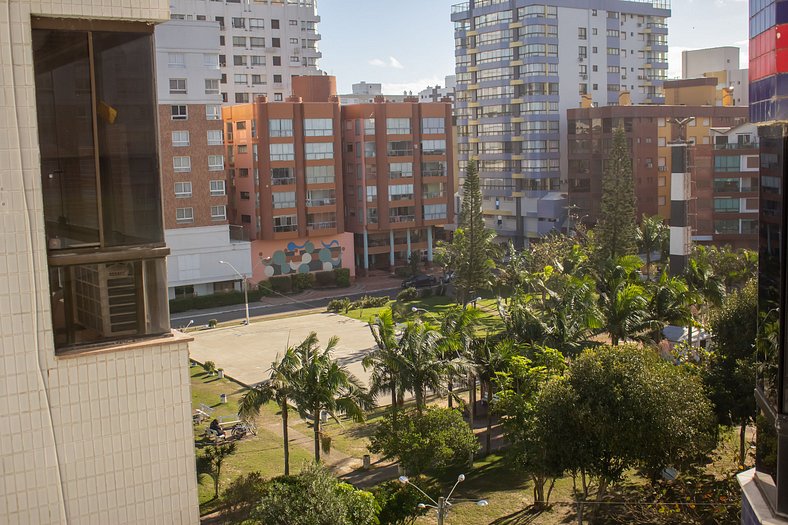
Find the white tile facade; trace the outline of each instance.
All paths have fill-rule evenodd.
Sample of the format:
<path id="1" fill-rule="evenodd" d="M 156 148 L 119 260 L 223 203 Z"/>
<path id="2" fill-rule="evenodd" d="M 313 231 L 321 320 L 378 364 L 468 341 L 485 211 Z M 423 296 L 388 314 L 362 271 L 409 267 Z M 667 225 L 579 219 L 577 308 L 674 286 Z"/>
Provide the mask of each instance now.
<path id="1" fill-rule="evenodd" d="M 31 16 L 68 17 L 160 21 L 170 18 L 167 0 L 0 0 L 0 413 L 4 427 L 0 456 L 0 524 L 75 523 L 197 523 L 199 518 L 190 411 L 190 390 L 187 363 L 188 344 L 182 339 L 74 357 L 55 357 L 49 304 L 31 46 Z"/>

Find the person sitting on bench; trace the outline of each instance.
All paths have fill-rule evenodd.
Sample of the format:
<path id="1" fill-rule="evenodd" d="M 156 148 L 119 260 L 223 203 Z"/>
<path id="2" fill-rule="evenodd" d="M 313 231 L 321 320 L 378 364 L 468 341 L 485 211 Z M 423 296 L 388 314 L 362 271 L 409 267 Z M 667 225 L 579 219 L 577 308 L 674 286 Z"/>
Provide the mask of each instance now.
<path id="1" fill-rule="evenodd" d="M 217 436 L 220 437 L 225 437 L 225 432 L 220 425 L 218 419 L 214 419 L 211 423 L 209 428 L 212 432 L 216 432 Z"/>

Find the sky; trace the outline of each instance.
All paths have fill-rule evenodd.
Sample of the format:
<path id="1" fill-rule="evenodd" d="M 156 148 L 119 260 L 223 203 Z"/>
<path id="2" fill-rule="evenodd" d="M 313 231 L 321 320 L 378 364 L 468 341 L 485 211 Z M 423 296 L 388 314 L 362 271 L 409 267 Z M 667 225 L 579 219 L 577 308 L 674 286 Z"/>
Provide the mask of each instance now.
<path id="1" fill-rule="evenodd" d="M 319 31 L 322 36 L 319 47 L 323 54 L 320 65 L 328 74 L 336 76 L 339 93 L 350 93 L 352 84 L 362 81 L 382 83 L 385 94 L 399 94 L 407 90 L 415 93 L 429 86 L 444 85 L 444 76 L 454 74 L 454 44 L 453 25 L 450 19 L 451 6 L 462 0 L 318 0 Z M 748 0 L 672 0 L 672 17 L 669 21 L 669 78 L 678 78 L 681 73 L 681 50 L 723 46 L 738 46 L 742 48 L 742 68 L 747 66 Z"/>

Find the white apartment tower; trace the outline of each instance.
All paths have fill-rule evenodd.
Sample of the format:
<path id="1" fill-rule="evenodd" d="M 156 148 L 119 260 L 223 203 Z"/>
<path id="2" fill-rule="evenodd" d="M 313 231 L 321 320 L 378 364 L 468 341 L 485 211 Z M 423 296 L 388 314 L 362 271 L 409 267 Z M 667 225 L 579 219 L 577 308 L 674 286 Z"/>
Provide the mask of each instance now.
<path id="1" fill-rule="evenodd" d="M 291 77 L 301 75 L 319 75 L 318 60 L 322 56 L 317 46 L 320 36 L 317 31 L 317 25 L 320 20 L 316 10 L 316 0 L 229 0 L 219 1 L 197 0 L 171 0 L 171 19 L 218 22 L 219 30 L 218 42 L 221 83 L 220 92 L 223 102 L 231 104 L 253 102 L 255 96 L 264 95 L 273 101 L 284 101 L 291 94 Z"/>
<path id="2" fill-rule="evenodd" d="M 634 104 L 658 104 L 663 102 L 662 84 L 667 72 L 667 19 L 670 15 L 670 0 L 545 0 L 538 5 L 526 0 L 471 0 L 453 6 L 451 18 L 455 25 L 456 85 L 455 104 L 460 178 L 470 158 L 478 159 L 483 188 L 485 220 L 497 232 L 500 240 L 512 240 L 518 247 L 555 229 L 563 229 L 565 221 L 568 164 L 566 110 L 580 106 L 581 102 L 602 105 L 618 104 L 621 96 L 629 93 Z"/>

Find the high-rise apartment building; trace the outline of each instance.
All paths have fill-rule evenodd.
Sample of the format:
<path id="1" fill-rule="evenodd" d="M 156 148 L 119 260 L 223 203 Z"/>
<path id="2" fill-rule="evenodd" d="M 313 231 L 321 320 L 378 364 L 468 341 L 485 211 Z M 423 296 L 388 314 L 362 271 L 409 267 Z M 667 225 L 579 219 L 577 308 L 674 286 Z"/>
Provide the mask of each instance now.
<path id="1" fill-rule="evenodd" d="M 721 93 L 724 88 L 730 91 L 736 106 L 745 106 L 749 105 L 748 69 L 740 67 L 740 48 L 733 46 L 720 47 L 682 51 L 682 78 L 687 79 L 703 77 L 714 77 L 718 79 L 718 87 Z"/>
<path id="2" fill-rule="evenodd" d="M 417 98 L 401 103 L 384 102 L 380 96 L 376 103 L 340 106 L 333 76 L 294 78 L 294 96 L 279 104 L 260 97 L 254 104 L 225 107 L 224 112 L 230 199 L 229 221 L 242 226 L 251 240 L 255 281 L 290 273 L 348 268 L 354 276 L 356 267 L 389 269 L 406 263 L 413 252 L 431 262 L 434 242 L 444 236 L 442 227 L 453 220 L 453 168 L 451 106 L 447 103 L 419 103 Z"/>
<path id="3" fill-rule="evenodd" d="M 173 20 L 156 27 L 158 110 L 165 238 L 171 252 L 167 262 L 169 298 L 205 295 L 240 288 L 240 280 L 233 267 L 244 276 L 251 273 L 250 244 L 239 227 L 230 226 L 227 216 L 227 195 L 224 153 L 223 122 L 221 118 L 220 74 L 217 41 L 219 29 L 214 22 Z"/>
<path id="4" fill-rule="evenodd" d="M 235 0 L 217 1 L 195 0 L 171 0 L 171 18 L 179 20 L 211 21 L 218 23 L 219 29 L 216 44 L 219 49 L 219 64 L 221 69 L 220 92 L 223 102 L 233 104 L 251 103 L 258 95 L 266 96 L 273 101 L 282 101 L 289 96 L 292 88 L 292 77 L 300 75 L 319 75 L 318 62 L 322 55 L 318 48 L 319 35 L 317 25 L 320 21 L 315 0 Z"/>
<path id="5" fill-rule="evenodd" d="M 596 0 L 582 4 L 569 0 L 548 0 L 536 6 L 520 0 L 473 0 L 453 6 L 451 18 L 455 26 L 457 88 L 455 98 L 459 166 L 461 175 L 469 158 L 477 158 L 483 185 L 485 216 L 488 226 L 495 229 L 502 240 L 511 239 L 518 245 L 562 227 L 566 212 L 567 169 L 566 110 L 580 105 L 581 97 L 589 97 L 598 105 L 616 104 L 622 92 L 629 92 L 635 104 L 657 104 L 663 102 L 662 84 L 667 72 L 667 19 L 670 15 L 670 2 L 666 0 Z"/>
<path id="6" fill-rule="evenodd" d="M 90 0 L 9 0 L 0 11 L 0 24 L 9 35 L 0 42 L 0 62 L 6 94 L 0 101 L 0 129 L 5 140 L 0 148 L 0 252 L 0 358 L 3 363 L 3 379 L 0 383 L 0 409 L 7 427 L 0 453 L 0 523 L 156 523 L 193 524 L 199 522 L 188 359 L 188 338 L 170 331 L 167 304 L 164 231 L 157 131 L 153 25 L 168 20 L 169 6 L 166 0 L 101 3 Z"/>

